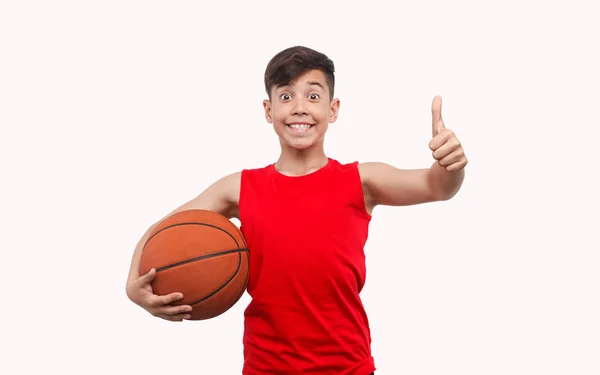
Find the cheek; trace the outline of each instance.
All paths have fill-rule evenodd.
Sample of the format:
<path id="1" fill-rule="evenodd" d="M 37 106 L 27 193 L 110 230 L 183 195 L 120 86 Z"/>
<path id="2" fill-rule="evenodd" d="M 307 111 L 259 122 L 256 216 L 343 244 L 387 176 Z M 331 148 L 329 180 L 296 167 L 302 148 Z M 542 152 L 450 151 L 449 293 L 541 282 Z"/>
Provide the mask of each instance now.
<path id="1" fill-rule="evenodd" d="M 271 116 L 272 119 L 274 124 L 278 123 L 282 123 L 285 121 L 286 117 L 284 113 L 286 113 L 280 108 L 277 110 L 272 111 Z"/>
<path id="2" fill-rule="evenodd" d="M 331 113 L 331 109 L 329 103 L 325 104 L 322 111 L 323 115 L 325 118 L 329 118 L 329 117 Z"/>
<path id="3" fill-rule="evenodd" d="M 319 136 L 321 136 L 326 133 L 327 130 L 329 125 L 327 121 L 323 121 L 323 122 L 318 131 Z"/>

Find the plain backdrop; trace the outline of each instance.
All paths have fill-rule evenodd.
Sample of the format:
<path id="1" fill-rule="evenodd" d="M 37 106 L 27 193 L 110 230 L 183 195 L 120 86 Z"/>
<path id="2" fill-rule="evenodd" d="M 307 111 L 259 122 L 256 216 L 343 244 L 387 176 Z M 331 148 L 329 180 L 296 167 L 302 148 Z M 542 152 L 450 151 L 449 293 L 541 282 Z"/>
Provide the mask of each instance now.
<path id="1" fill-rule="evenodd" d="M 431 164 L 431 104 L 435 94 L 443 97 L 443 120 L 462 142 L 469 161 L 462 190 L 450 201 L 407 207 L 376 207 L 367 244 L 367 281 L 361 296 L 370 319 L 377 374 L 575 374 L 600 374 L 600 314 L 598 162 L 600 82 L 598 5 L 593 1 L 519 1 L 427 1 L 415 2 L 279 1 L 217 2 L 191 1 L 1 1 L 0 11 L 0 145 L 2 224 L 0 371 L 7 374 L 241 374 L 243 312 L 249 301 L 247 294 L 226 314 L 210 321 L 174 323 L 155 318 L 128 300 L 124 287 L 134 246 L 149 226 L 224 175 L 273 163 L 279 155 L 278 138 L 263 116 L 264 68 L 276 53 L 293 45 L 303 45 L 327 54 L 336 65 L 336 96 L 342 101 L 339 118 L 326 135 L 326 154 L 343 162 L 384 161 L 400 168 L 428 168 Z"/>

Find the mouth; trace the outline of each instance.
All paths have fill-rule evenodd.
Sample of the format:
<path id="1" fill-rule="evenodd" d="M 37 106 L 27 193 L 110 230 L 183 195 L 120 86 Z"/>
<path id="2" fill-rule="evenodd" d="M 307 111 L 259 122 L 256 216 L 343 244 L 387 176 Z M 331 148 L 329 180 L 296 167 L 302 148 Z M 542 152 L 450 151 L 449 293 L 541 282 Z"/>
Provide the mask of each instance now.
<path id="1" fill-rule="evenodd" d="M 286 124 L 286 126 L 293 130 L 292 131 L 300 133 L 306 132 L 313 128 L 315 126 L 314 124 L 306 123 L 292 123 L 290 124 Z"/>

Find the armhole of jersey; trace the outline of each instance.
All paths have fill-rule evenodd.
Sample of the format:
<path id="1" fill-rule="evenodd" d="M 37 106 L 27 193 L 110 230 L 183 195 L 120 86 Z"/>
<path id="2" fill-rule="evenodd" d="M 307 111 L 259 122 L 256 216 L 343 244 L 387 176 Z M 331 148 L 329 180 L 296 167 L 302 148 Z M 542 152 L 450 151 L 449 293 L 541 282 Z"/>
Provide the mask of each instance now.
<path id="1" fill-rule="evenodd" d="M 245 182 L 248 177 L 247 175 L 249 171 L 245 169 L 243 169 L 241 174 L 240 181 L 240 192 L 238 204 L 239 210 L 240 228 L 243 227 L 245 216 L 245 204 L 244 206 L 245 200 Z"/>
<path id="2" fill-rule="evenodd" d="M 360 210 L 369 220 L 373 217 L 367 210 L 366 206 L 366 202 L 364 196 L 364 192 L 362 182 L 358 165 L 360 164 L 357 160 L 351 164 L 353 164 L 354 175 L 356 176 L 358 188 L 356 189 L 358 197 L 356 198 L 359 206 L 360 206 Z"/>

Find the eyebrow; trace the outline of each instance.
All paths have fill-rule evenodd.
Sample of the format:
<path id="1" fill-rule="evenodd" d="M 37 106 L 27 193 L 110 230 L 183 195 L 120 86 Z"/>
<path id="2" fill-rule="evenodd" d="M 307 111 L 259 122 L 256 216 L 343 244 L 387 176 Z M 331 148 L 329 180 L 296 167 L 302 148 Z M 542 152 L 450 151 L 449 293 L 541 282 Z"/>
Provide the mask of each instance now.
<path id="1" fill-rule="evenodd" d="M 308 81 L 307 83 L 312 86 L 319 86 L 323 91 L 324 89 L 324 87 L 320 82 L 316 81 Z M 289 87 L 291 85 L 287 84 L 289 85 L 281 85 L 277 87 L 276 86 L 276 90 L 279 90 L 283 88 Z"/>
<path id="2" fill-rule="evenodd" d="M 308 83 L 311 85 L 315 85 L 321 87 L 323 90 L 324 88 L 324 87 L 320 82 L 316 81 L 309 81 Z"/>

